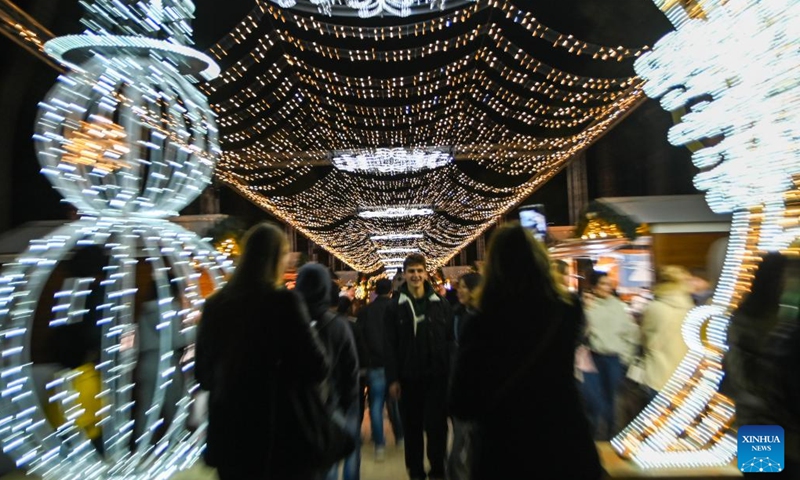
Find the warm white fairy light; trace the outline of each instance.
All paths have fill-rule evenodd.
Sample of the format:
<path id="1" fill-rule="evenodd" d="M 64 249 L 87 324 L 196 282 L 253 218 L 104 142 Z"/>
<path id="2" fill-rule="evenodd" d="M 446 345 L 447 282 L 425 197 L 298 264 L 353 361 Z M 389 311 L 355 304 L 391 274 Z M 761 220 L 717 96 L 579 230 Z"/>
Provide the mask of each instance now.
<path id="1" fill-rule="evenodd" d="M 4 354 L 0 360 L 0 424 L 6 426 L 0 433 L 3 451 L 28 473 L 47 479 L 92 479 L 96 478 L 163 479 L 197 461 L 204 447 L 204 425 L 192 433 L 184 429 L 195 384 L 192 359 L 175 350 L 173 338 L 190 350 L 203 297 L 223 283 L 232 263 L 193 233 L 161 218 L 176 213 L 197 197 L 209 182 L 219 151 L 214 117 L 205 98 L 183 75 L 197 72 L 197 61 L 207 57 L 190 49 L 193 6 L 189 0 L 152 0 L 129 4 L 102 0 L 86 5 L 86 35 L 53 40 L 44 47 L 62 63 L 79 68 L 62 76 L 41 105 L 34 138 L 43 173 L 67 200 L 77 206 L 83 217 L 32 243 L 26 252 L 5 267 L 0 278 L 0 336 Z M 79 248 L 92 245 L 106 256 L 99 313 L 100 351 L 97 364 L 89 364 L 100 377 L 99 408 L 90 422 L 99 429 L 104 452 L 101 457 L 77 421 L 87 410 L 76 393 L 77 370 L 59 372 L 48 386 L 49 398 L 40 398 L 32 380 L 31 345 L 34 316 L 50 276 Z M 146 413 L 142 433 L 133 438 L 133 373 L 136 360 L 136 338 L 135 296 L 141 285 L 140 263 L 149 266 L 156 293 L 158 350 L 153 399 L 135 407 Z M 92 288 L 88 278 L 66 278 L 55 297 L 50 326 L 80 321 L 87 312 L 86 299 Z M 164 424 L 161 414 L 167 390 L 182 383 L 171 424 L 155 439 L 156 428 Z M 41 405 L 53 401 L 67 421 L 55 427 L 44 415 Z M 84 62 L 73 58 L 77 54 L 89 56 Z M 205 62 L 206 74 L 213 62 Z"/>
<path id="2" fill-rule="evenodd" d="M 319 15 L 301 7 L 284 9 L 267 0 L 258 0 L 255 8 L 232 32 L 208 51 L 227 66 L 217 79 L 202 85 L 219 115 L 225 143 L 217 178 L 292 226 L 357 271 L 376 272 L 384 267 L 376 250 L 397 245 L 369 238 L 379 233 L 426 232 L 414 245 L 438 268 L 559 171 L 570 158 L 587 147 L 644 99 L 640 80 L 633 75 L 632 61 L 649 48 L 595 45 L 553 29 L 536 20 L 532 5 L 504 0 L 479 0 L 421 19 L 384 26 L 367 26 Z M 454 159 L 434 169 L 418 169 L 381 173 L 365 164 L 357 171 L 327 170 L 320 176 L 316 167 L 328 167 L 339 151 L 355 154 L 385 149 L 424 150 L 445 145 Z M 429 215 L 379 217 L 359 214 L 365 207 L 377 205 L 436 206 Z M 552 65 L 535 56 L 539 46 L 555 50 L 555 57 L 580 58 L 584 74 L 572 73 L 570 61 Z M 504 186 L 492 181 L 497 175 L 512 180 Z M 329 65 L 348 65 L 333 71 Z"/>
<path id="3" fill-rule="evenodd" d="M 374 150 L 359 152 L 351 152 L 337 151 L 333 152 L 332 163 L 337 169 L 349 172 L 360 172 L 390 174 L 404 173 L 439 168 L 452 161 L 452 155 L 448 149 L 433 148 L 429 149 L 379 148 Z"/>
<path id="4" fill-rule="evenodd" d="M 719 140 L 693 153 L 693 162 L 701 170 L 694 183 L 707 192 L 708 204 L 716 212 L 734 212 L 726 260 L 710 306 L 699 307 L 688 313 L 684 325 L 684 340 L 691 350 L 660 394 L 612 443 L 616 450 L 645 467 L 724 465 L 736 454 L 736 442 L 729 430 L 735 411 L 731 401 L 717 392 L 724 373 L 720 367 L 727 347 L 726 338 L 729 316 L 746 287 L 753 258 L 759 251 L 784 249 L 796 235 L 796 210 L 789 211 L 785 204 L 786 192 L 794 188 L 792 177 L 800 174 L 800 117 L 800 79 L 796 74 L 800 58 L 800 4 L 794 1 L 754 2 L 739 0 L 701 2 L 688 12 L 677 2 L 656 1 L 677 28 L 637 61 L 635 70 L 648 80 L 644 87 L 648 95 L 659 98 L 668 111 L 695 102 L 680 123 L 669 131 L 669 142 L 679 145 L 703 139 Z"/>

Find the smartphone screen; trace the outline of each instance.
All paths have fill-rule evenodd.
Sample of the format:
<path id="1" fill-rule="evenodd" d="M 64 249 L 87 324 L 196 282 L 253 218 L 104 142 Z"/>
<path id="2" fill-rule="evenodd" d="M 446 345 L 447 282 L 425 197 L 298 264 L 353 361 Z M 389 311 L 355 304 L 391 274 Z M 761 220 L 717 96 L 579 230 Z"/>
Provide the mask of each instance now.
<path id="1" fill-rule="evenodd" d="M 520 207 L 519 212 L 519 216 L 522 227 L 528 229 L 533 233 L 534 237 L 543 242 L 545 242 L 547 228 L 546 217 L 544 211 L 544 205 L 537 204 L 535 205 L 528 205 Z"/>

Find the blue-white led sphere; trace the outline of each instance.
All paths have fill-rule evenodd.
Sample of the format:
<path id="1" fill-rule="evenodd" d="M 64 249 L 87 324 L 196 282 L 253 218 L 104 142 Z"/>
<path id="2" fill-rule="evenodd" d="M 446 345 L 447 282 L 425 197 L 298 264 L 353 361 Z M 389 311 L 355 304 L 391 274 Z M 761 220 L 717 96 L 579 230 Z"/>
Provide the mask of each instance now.
<path id="1" fill-rule="evenodd" d="M 109 58 L 96 56 L 81 65 L 82 72 L 74 71 L 61 76 L 40 106 L 36 127 L 35 144 L 42 171 L 64 197 L 83 213 L 105 216 L 135 216 L 159 218 L 175 215 L 200 194 L 209 182 L 219 153 L 218 134 L 213 115 L 204 96 L 175 69 L 152 57 L 122 54 Z"/>
<path id="2" fill-rule="evenodd" d="M 148 480 L 169 478 L 173 472 L 186 468 L 199 458 L 205 439 L 203 427 L 189 432 L 186 426 L 197 384 L 193 376 L 194 331 L 205 296 L 225 282 L 232 262 L 192 232 L 163 219 L 94 218 L 86 216 L 32 242 L 27 251 L 5 266 L 0 277 L 0 343 L 4 352 L 0 358 L 0 423 L 0 447 L 26 472 L 47 480 L 108 479 Z M 89 321 L 96 346 L 97 356 L 77 367 L 61 363 L 60 351 L 82 349 L 64 342 L 68 338 L 84 341 L 86 337 L 65 337 L 67 329 Z"/>

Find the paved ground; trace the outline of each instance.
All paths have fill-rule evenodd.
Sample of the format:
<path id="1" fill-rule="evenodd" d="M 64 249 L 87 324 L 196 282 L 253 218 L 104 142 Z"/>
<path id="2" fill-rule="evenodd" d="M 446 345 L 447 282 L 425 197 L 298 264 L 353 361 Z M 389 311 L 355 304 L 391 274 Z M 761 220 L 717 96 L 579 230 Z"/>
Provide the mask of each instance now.
<path id="1" fill-rule="evenodd" d="M 385 460 L 381 462 L 375 462 L 374 448 L 370 440 L 370 430 L 369 419 L 366 415 L 362 427 L 362 438 L 364 442 L 362 447 L 361 480 L 407 480 L 402 447 L 396 446 L 389 422 L 385 419 L 384 429 L 387 443 Z M 218 480 L 215 471 L 203 465 L 196 465 L 191 469 L 173 475 L 169 480 Z"/>

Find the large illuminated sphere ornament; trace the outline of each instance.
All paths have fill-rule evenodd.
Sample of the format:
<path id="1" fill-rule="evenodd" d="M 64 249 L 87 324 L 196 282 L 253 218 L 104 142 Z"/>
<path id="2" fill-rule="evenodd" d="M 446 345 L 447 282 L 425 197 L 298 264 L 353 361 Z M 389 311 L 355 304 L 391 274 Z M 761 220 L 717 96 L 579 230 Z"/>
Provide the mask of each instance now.
<path id="1" fill-rule="evenodd" d="M 193 4 L 188 0 L 97 1 L 87 7 L 87 34 L 53 39 L 44 49 L 70 68 L 41 104 L 34 139 L 43 172 L 65 198 L 77 207 L 82 217 L 32 244 L 15 262 L 6 265 L 0 278 L 0 445 L 26 472 L 48 479 L 162 479 L 193 464 L 203 450 L 205 425 L 195 425 L 187 431 L 187 419 L 197 387 L 193 377 L 193 333 L 205 297 L 223 284 L 232 267 L 230 261 L 198 236 L 166 220 L 196 198 L 210 181 L 219 152 L 215 119 L 204 97 L 190 82 L 219 71 L 204 55 L 190 48 Z M 89 325 L 92 347 L 77 366 L 54 362 L 52 352 L 73 343 L 64 341 L 64 332 Z M 90 272 L 79 259 L 94 258 Z"/>
<path id="2" fill-rule="evenodd" d="M 110 59 L 95 57 L 82 64 L 83 72 L 71 72 L 61 77 L 40 107 L 35 138 L 42 171 L 64 197 L 83 212 L 106 215 L 138 215 L 156 218 L 174 215 L 199 195 L 210 181 L 219 150 L 216 127 L 205 97 L 174 69 L 165 68 L 162 61 L 148 57 L 142 58 L 123 56 Z"/>
<path id="3" fill-rule="evenodd" d="M 660 100 L 663 108 L 671 112 L 685 106 L 690 109 L 681 122 L 670 129 L 668 138 L 676 146 L 700 141 L 705 147 L 693 152 L 692 160 L 700 170 L 694 181 L 698 189 L 704 190 L 711 209 L 734 214 L 726 259 L 711 304 L 691 310 L 683 324 L 684 339 L 691 350 L 662 391 L 630 425 L 611 441 L 617 451 L 644 466 L 683 466 L 727 464 L 737 451 L 732 429 L 734 407 L 729 399 L 717 391 L 724 375 L 720 365 L 727 349 L 726 336 L 729 316 L 747 290 L 760 255 L 767 251 L 785 249 L 799 235 L 798 185 L 800 181 L 800 25 L 800 2 L 789 0 L 755 2 L 748 0 L 710 0 L 706 2 L 654 0 L 676 27 L 635 63 L 636 72 L 646 79 L 645 93 Z"/>

